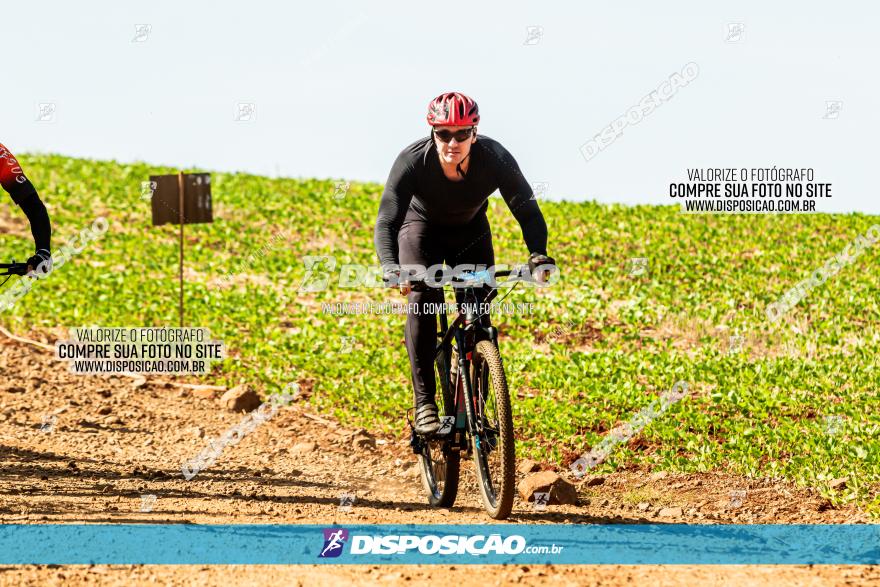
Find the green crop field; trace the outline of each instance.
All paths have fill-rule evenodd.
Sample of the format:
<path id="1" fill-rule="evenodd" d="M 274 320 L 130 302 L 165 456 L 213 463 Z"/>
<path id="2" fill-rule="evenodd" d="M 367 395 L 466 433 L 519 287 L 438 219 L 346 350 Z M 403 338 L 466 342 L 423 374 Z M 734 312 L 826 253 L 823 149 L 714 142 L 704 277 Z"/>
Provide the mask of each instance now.
<path id="1" fill-rule="evenodd" d="M 519 454 L 565 466 L 680 380 L 688 383 L 688 395 L 615 450 L 597 469 L 598 473 L 642 465 L 677 471 L 723 470 L 747 476 L 784 477 L 818 489 L 836 503 L 854 501 L 877 516 L 880 512 L 880 377 L 879 244 L 810 292 L 775 325 L 766 320 L 765 308 L 880 221 L 867 215 L 683 215 L 674 206 L 628 206 L 541 201 L 550 231 L 549 251 L 561 265 L 559 280 L 549 287 L 518 286 L 505 301 L 532 304 L 533 314 L 496 314 L 514 404 Z M 230 356 L 205 379 L 230 385 L 249 381 L 265 393 L 276 393 L 287 381 L 299 380 L 315 410 L 331 414 L 345 422 L 400 436 L 411 394 L 401 315 L 331 315 L 323 313 L 321 303 L 404 301 L 395 291 L 339 287 L 333 276 L 326 291 L 300 292 L 306 255 L 333 255 L 338 263 L 376 264 L 371 235 L 382 186 L 353 183 L 344 198 L 334 197 L 335 181 L 274 179 L 242 174 L 213 174 L 214 224 L 186 227 L 186 324 L 207 327 L 225 343 Z M 141 197 L 141 183 L 150 175 L 178 170 L 49 156 L 21 156 L 22 163 L 47 204 L 54 225 L 53 249 L 103 215 L 109 222 L 109 231 L 42 281 L 1 318 L 13 332 L 59 338 L 71 326 L 177 326 L 177 227 L 151 227 L 149 202 Z M 501 198 L 492 197 L 489 210 L 498 262 L 521 263 L 527 255 L 518 227 Z M 0 257 L 22 259 L 32 252 L 25 218 L 9 203 L 1 218 L 16 228 L 0 244 Z M 648 270 L 640 275 L 630 270 L 631 258 L 648 258 Z M 831 479 L 848 477 L 843 490 L 830 489 Z"/>

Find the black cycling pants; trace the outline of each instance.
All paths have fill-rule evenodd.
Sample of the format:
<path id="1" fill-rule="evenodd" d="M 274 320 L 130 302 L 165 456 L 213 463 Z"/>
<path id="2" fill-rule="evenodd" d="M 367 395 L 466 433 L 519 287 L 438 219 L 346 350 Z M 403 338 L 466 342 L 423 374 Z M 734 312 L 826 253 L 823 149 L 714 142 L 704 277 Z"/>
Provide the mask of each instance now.
<path id="1" fill-rule="evenodd" d="M 484 214 L 480 214 L 467 225 L 454 227 L 432 225 L 420 220 L 406 220 L 398 233 L 399 261 L 400 265 L 417 264 L 427 267 L 432 265 L 444 263 L 452 268 L 462 264 L 490 267 L 494 264 L 494 252 L 488 219 Z M 417 307 L 418 312 L 409 312 L 406 319 L 405 340 L 410 362 L 414 395 L 416 406 L 434 402 L 436 383 L 434 364 L 434 353 L 438 342 L 436 313 L 427 313 L 423 311 L 425 304 L 441 304 L 445 301 L 443 289 L 433 287 L 423 292 L 410 292 L 408 299 L 411 308 Z M 483 302 L 489 290 L 485 287 L 474 288 L 478 304 Z M 456 303 L 463 304 L 464 289 L 454 288 Z M 481 318 L 481 323 L 488 326 L 490 322 L 488 314 Z M 449 322 L 456 316 L 450 313 Z M 441 275 L 437 271 L 436 280 Z"/>

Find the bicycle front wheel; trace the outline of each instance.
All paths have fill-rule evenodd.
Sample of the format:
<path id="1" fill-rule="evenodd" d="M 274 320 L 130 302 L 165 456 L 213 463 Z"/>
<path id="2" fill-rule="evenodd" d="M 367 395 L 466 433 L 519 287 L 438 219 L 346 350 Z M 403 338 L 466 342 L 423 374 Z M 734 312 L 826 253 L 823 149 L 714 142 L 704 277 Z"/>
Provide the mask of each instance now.
<path id="1" fill-rule="evenodd" d="M 477 343 L 473 356 L 472 369 L 474 399 L 476 404 L 474 408 L 477 432 L 472 438 L 473 450 L 478 483 L 485 510 L 493 519 L 505 519 L 511 512 L 514 497 L 515 481 L 515 452 L 512 413 L 507 383 L 500 354 L 495 344 L 487 339 Z"/>

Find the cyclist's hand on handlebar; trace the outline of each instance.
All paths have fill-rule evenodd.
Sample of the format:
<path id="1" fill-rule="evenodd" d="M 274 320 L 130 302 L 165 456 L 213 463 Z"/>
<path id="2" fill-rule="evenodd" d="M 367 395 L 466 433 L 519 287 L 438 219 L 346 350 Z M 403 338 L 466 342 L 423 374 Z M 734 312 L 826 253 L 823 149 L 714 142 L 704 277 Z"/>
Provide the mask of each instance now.
<path id="1" fill-rule="evenodd" d="M 544 254 L 536 253 L 532 253 L 529 258 L 529 273 L 535 281 L 541 284 L 547 283 L 551 274 L 558 270 L 554 259 Z"/>
<path id="2" fill-rule="evenodd" d="M 26 261 L 28 268 L 28 272 L 37 271 L 39 268 L 39 272 L 45 275 L 51 272 L 52 268 L 52 262 L 51 253 L 46 249 L 38 249 L 35 254 Z"/>
<path id="3" fill-rule="evenodd" d="M 394 287 L 399 288 L 400 293 L 404 296 L 408 295 L 411 290 L 409 284 L 405 282 L 403 283 L 400 282 L 400 269 L 389 269 L 383 273 L 383 285 L 390 288 Z"/>

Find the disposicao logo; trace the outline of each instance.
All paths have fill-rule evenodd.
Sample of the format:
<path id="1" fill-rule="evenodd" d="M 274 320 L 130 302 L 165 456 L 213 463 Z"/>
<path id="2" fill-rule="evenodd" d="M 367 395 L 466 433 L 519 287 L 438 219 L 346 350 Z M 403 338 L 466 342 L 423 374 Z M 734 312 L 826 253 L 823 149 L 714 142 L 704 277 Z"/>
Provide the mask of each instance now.
<path id="1" fill-rule="evenodd" d="M 382 536 L 352 535 L 351 540 L 350 555 L 402 555 L 414 550 L 423 555 L 439 555 L 466 554 L 477 556 L 491 554 L 503 554 L 512 555 L 522 553 L 526 548 L 526 541 L 524 537 L 515 535 L 504 538 L 496 533 L 488 536 L 480 535 L 473 536 L 455 535 L 438 536 L 434 535 L 421 536 L 407 535 L 386 535 Z"/>
<path id="2" fill-rule="evenodd" d="M 329 528 L 323 530 L 324 538 L 324 545 L 318 558 L 330 558 L 339 557 L 343 551 L 343 547 L 349 536 L 349 530 L 338 528 Z"/>

